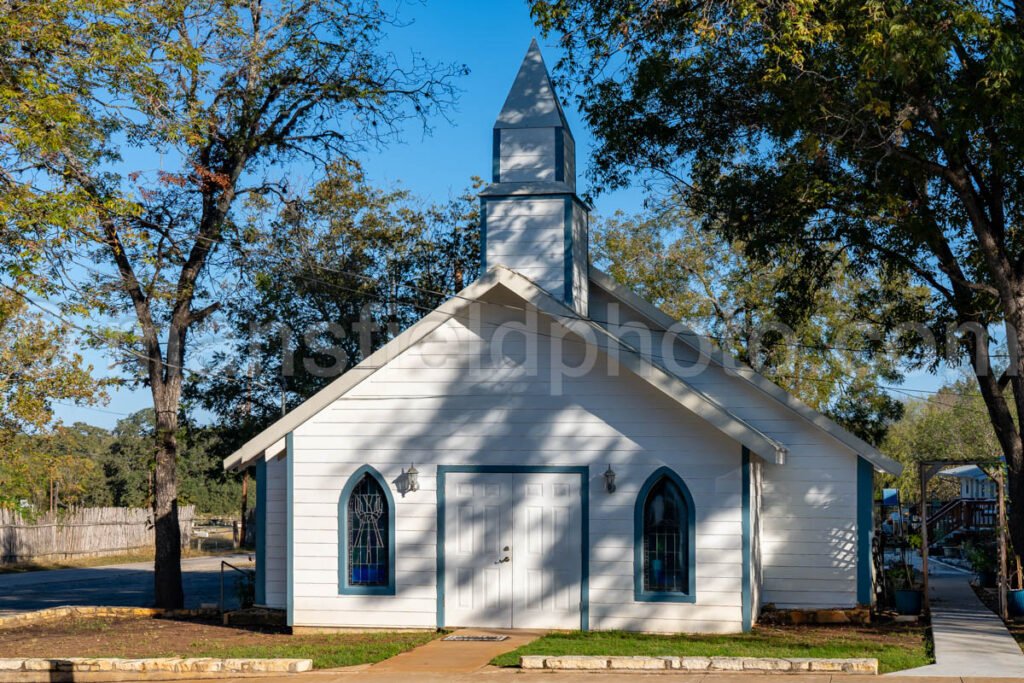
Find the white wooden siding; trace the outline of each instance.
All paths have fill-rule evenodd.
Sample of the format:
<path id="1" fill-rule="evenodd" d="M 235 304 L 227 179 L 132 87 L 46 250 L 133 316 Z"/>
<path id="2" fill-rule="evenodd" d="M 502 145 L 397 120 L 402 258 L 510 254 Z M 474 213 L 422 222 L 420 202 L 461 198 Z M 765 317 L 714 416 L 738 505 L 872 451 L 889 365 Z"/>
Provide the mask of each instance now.
<path id="1" fill-rule="evenodd" d="M 686 369 L 703 366 L 699 372 L 686 372 L 686 381 L 765 434 L 783 443 L 789 450 L 786 465 L 763 465 L 760 500 L 760 527 L 758 545 L 761 558 L 760 603 L 792 608 L 855 607 L 857 600 L 857 455 L 740 377 L 700 360 L 694 349 L 678 341 L 666 344 L 664 333 L 655 333 L 642 350 L 663 361 L 675 359 L 677 368 Z M 640 319 L 634 311 L 612 300 L 607 293 L 592 284 L 590 296 L 590 315 L 596 320 L 616 322 L 621 325 Z M 626 340 L 639 346 L 640 335 L 626 336 Z"/>
<path id="2" fill-rule="evenodd" d="M 285 609 L 287 600 L 286 563 L 287 524 L 286 509 L 286 470 L 284 458 L 270 458 L 266 463 L 267 489 L 267 528 L 265 538 L 266 547 L 265 558 L 266 565 L 265 574 L 265 599 L 268 606 L 281 609 Z"/>
<path id="3" fill-rule="evenodd" d="M 522 182 L 553 181 L 555 177 L 555 130 L 552 126 L 544 128 L 505 128 L 500 130 L 499 169 L 501 182 Z"/>
<path id="4" fill-rule="evenodd" d="M 500 264 L 517 271 L 532 280 L 559 300 L 563 299 L 565 275 L 565 234 L 564 230 L 565 204 L 562 198 L 531 198 L 527 199 L 491 199 L 486 202 L 486 261 L 489 267 Z"/>
<path id="5" fill-rule="evenodd" d="M 519 311 L 485 305 L 480 327 L 473 331 L 454 318 L 419 345 L 401 355 L 296 430 L 294 437 L 294 546 L 295 624 L 305 626 L 434 626 L 436 622 L 436 468 L 437 464 L 588 465 L 590 501 L 590 626 L 596 629 L 735 632 L 741 629 L 741 447 L 682 409 L 638 378 L 625 374 L 611 378 L 602 368 L 552 385 L 550 357 L 563 357 L 571 367 L 583 360 L 583 346 L 571 339 L 560 345 L 548 336 L 536 337 L 537 359 L 517 366 L 529 343 L 512 338 L 493 356 L 487 342 L 499 324 L 520 319 Z M 633 509 L 638 491 L 648 476 L 663 464 L 672 467 L 689 486 L 696 508 L 696 604 L 633 602 Z M 382 598 L 338 595 L 337 500 L 350 475 L 363 464 L 373 465 L 390 483 L 413 461 L 419 470 L 421 490 L 396 499 L 397 595 Z M 603 472 L 610 464 L 617 473 L 618 490 L 610 496 L 604 489 Z"/>

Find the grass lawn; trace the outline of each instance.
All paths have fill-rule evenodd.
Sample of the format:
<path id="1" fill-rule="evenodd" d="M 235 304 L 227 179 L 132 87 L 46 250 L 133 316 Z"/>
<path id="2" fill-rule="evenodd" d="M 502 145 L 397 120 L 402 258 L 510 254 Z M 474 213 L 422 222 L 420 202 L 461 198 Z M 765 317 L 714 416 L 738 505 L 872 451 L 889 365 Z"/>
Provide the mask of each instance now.
<path id="1" fill-rule="evenodd" d="M 690 656 L 822 657 L 839 658 L 873 657 L 879 660 L 880 672 L 885 673 L 933 663 L 930 640 L 922 627 L 876 625 L 869 627 L 825 627 L 821 626 L 757 627 L 750 633 L 725 635 L 657 635 L 622 632 L 590 632 L 552 633 L 514 651 L 495 658 L 491 663 L 498 666 L 518 666 L 521 655 Z"/>
<path id="2" fill-rule="evenodd" d="M 155 657 L 291 658 L 312 659 L 314 667 L 320 669 L 378 662 L 428 642 L 440 635 L 434 632 L 387 632 L 290 635 L 282 628 L 267 627 L 259 628 L 226 627 L 213 620 L 195 619 L 99 618 L 75 617 L 63 621 L 0 629 L 0 657 L 109 657 L 132 658 Z"/>
<path id="3" fill-rule="evenodd" d="M 423 632 L 379 632 L 374 633 L 289 636 L 294 641 L 262 645 L 243 645 L 220 647 L 198 648 L 190 652 L 189 656 L 232 658 L 288 658 L 311 659 L 315 669 L 342 667 L 379 662 L 433 640 L 439 634 Z"/>

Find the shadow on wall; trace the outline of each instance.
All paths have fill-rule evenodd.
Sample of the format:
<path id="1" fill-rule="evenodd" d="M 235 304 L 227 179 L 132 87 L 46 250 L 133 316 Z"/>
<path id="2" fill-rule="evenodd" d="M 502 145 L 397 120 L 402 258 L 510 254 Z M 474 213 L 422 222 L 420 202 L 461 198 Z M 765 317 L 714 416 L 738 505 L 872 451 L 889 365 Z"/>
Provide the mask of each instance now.
<path id="1" fill-rule="evenodd" d="M 389 482 L 414 461 L 419 471 L 420 491 L 397 500 L 397 598 L 416 600 L 424 612 L 434 609 L 436 514 L 428 519 L 436 499 L 436 465 L 589 465 L 590 523 L 590 611 L 592 627 L 652 630 L 652 619 L 714 619 L 711 613 L 725 609 L 738 623 L 740 608 L 740 447 L 625 370 L 609 378 L 605 362 L 581 376 L 560 378 L 562 393 L 552 391 L 550 360 L 554 354 L 570 367 L 584 359 L 582 340 L 566 337 L 558 353 L 527 353 L 528 339 L 507 337 L 495 364 L 475 368 L 473 359 L 489 347 L 486 339 L 462 326 L 439 335 L 404 354 L 341 400 L 327 419 L 344 439 L 331 438 L 330 458 L 317 473 L 337 472 L 334 490 L 339 493 L 353 471 L 364 462 L 373 465 Z M 697 604 L 633 603 L 633 507 L 640 488 L 651 472 L 667 464 L 681 476 L 694 495 L 697 520 Z M 488 307 L 489 324 L 523 320 L 522 314 L 503 307 Z M 605 492 L 603 473 L 609 464 L 620 474 L 615 494 Z M 574 538 L 564 528 L 551 547 L 573 553 Z M 552 584 L 535 600 L 554 601 L 570 587 Z M 553 327 L 545 324 L 538 338 L 541 346 L 552 343 Z M 338 538 L 325 529 L 324 537 Z"/>

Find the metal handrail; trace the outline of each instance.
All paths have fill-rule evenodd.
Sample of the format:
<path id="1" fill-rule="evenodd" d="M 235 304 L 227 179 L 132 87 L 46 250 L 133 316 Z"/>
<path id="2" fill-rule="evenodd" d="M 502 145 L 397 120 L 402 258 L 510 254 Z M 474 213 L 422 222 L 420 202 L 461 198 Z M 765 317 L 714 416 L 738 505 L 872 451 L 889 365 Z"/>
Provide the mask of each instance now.
<path id="1" fill-rule="evenodd" d="M 242 574 L 247 577 L 255 578 L 255 569 L 247 569 L 238 567 L 226 561 L 222 560 L 220 570 L 220 593 L 219 612 L 222 617 L 225 611 L 224 606 L 224 570 L 226 566 Z"/>

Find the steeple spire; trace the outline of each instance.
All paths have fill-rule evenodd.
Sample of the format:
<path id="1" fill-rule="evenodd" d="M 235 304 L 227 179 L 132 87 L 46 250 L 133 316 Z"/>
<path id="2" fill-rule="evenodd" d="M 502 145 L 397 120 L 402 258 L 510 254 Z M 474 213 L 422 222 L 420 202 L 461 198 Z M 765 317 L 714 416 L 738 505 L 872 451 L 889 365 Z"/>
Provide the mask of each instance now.
<path id="1" fill-rule="evenodd" d="M 559 127 L 569 131 L 563 110 L 556 94 L 537 42 L 533 39 L 495 124 L 494 129 L 523 128 L 552 128 Z"/>
<path id="2" fill-rule="evenodd" d="M 493 137 L 493 183 L 481 193 L 481 254 L 483 267 L 501 264 L 519 272 L 584 316 L 588 308 L 588 266 L 587 239 L 589 224 L 588 208 L 576 195 L 575 162 L 575 143 L 536 40 L 530 45 L 494 126 Z"/>

